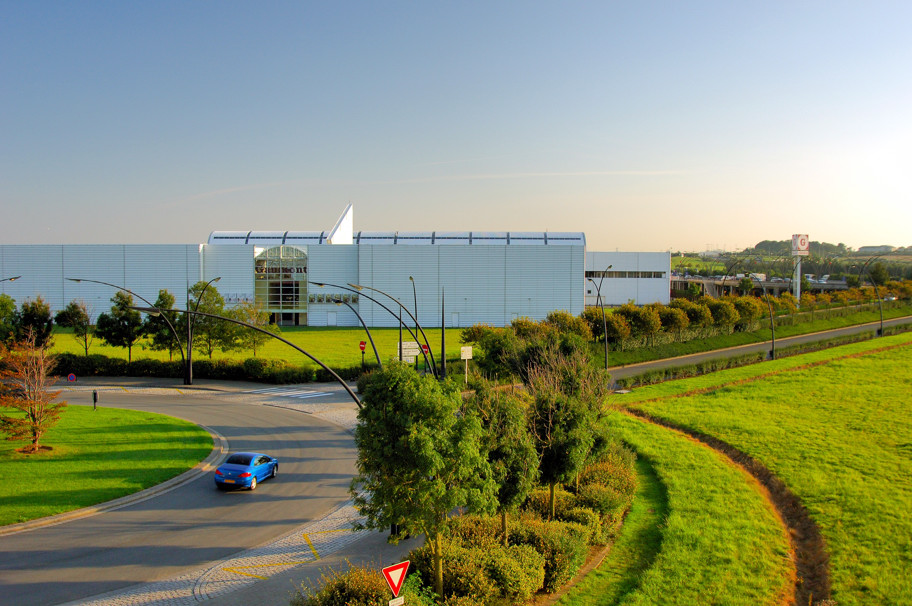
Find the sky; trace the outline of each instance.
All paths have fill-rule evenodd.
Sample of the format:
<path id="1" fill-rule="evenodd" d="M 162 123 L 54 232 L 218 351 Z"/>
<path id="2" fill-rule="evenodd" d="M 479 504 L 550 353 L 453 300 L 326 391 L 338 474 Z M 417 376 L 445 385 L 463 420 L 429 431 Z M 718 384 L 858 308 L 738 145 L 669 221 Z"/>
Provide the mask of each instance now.
<path id="1" fill-rule="evenodd" d="M 763 240 L 788 240 L 794 234 L 849 247 L 912 244 L 912 2 L 844 1 L 430 2 L 43 1 L 0 0 L 0 244 L 113 243 L 196 243 L 218 230 L 328 231 L 351 202 L 356 231 L 583 231 L 590 251 L 739 250 Z"/>

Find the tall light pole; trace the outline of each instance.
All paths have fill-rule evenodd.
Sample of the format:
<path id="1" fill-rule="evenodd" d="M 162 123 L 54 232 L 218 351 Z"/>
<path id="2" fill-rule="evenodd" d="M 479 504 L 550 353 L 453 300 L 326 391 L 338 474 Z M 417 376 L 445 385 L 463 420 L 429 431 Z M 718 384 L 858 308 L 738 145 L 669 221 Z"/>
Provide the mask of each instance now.
<path id="1" fill-rule="evenodd" d="M 391 295 L 376 288 L 349 283 L 349 286 L 358 290 L 359 292 L 363 289 L 365 289 L 380 293 L 395 302 L 400 308 L 413 319 L 418 330 L 421 334 L 430 355 L 430 365 L 435 378 L 439 378 L 433 353 L 426 335 L 416 316 L 412 315 L 410 311 L 397 299 Z"/>
<path id="2" fill-rule="evenodd" d="M 204 294 L 211 284 L 217 282 L 221 279 L 220 276 L 208 281 L 201 291 L 198 297 L 192 314 L 188 315 L 187 320 L 187 340 L 187 361 L 186 368 L 185 385 L 192 385 L 193 376 L 192 369 L 192 353 L 193 331 L 193 315 L 204 315 L 197 312 Z M 187 303 L 188 311 L 190 306 L 190 295 L 188 290 Z"/>
<path id="3" fill-rule="evenodd" d="M 603 281 L 607 273 L 614 265 L 610 264 L 603 273 L 598 284 L 591 278 L 586 278 L 596 286 L 597 292 L 597 301 L 602 313 L 603 323 L 604 357 L 605 355 L 605 370 L 608 371 L 608 355 L 607 332 L 607 321 L 601 294 L 600 289 Z"/>
<path id="4" fill-rule="evenodd" d="M 879 294 L 879 290 L 876 282 L 868 270 L 869 265 L 875 260 L 883 256 L 884 255 L 878 255 L 869 259 L 862 265 L 861 272 L 862 277 L 867 271 L 868 278 L 870 279 L 875 290 L 875 295 L 878 301 L 880 316 L 880 327 L 876 336 L 883 337 L 883 313 L 882 300 Z"/>
<path id="5" fill-rule="evenodd" d="M 0 282 L 4 282 L 8 281 L 12 282 L 22 277 L 20 274 L 19 276 L 15 276 L 7 278 L 0 279 Z"/>
<path id="6" fill-rule="evenodd" d="M 417 334 L 413 332 L 411 328 L 402 322 L 401 311 L 401 307 L 398 315 L 388 307 L 376 299 L 359 291 L 352 287 L 320 282 L 307 282 L 320 287 L 330 287 L 345 290 L 351 292 L 367 299 L 375 303 L 392 315 L 394 318 L 398 318 L 400 333 L 399 343 L 402 342 L 401 332 L 403 327 L 414 338 L 416 343 L 419 342 Z M 422 352 L 428 364 L 430 364 L 427 357 L 422 348 Z M 401 361 L 401 346 L 398 354 Z"/>
<path id="7" fill-rule="evenodd" d="M 178 346 L 182 362 L 185 367 L 185 384 L 190 384 L 186 381 L 188 375 L 186 370 L 187 362 L 187 358 L 185 358 L 184 351 L 175 327 L 163 310 L 162 310 L 138 294 L 128 289 L 114 284 L 96 280 L 87 279 L 65 278 L 76 283 L 92 283 L 99 284 L 111 287 L 123 292 L 125 292 L 149 305 L 151 309 L 159 311 L 157 315 L 163 319 L 170 329 Z"/>
<path id="8" fill-rule="evenodd" d="M 347 302 L 340 299 L 334 299 L 331 301 L 337 305 L 344 305 L 350 309 L 358 318 L 367 334 L 369 340 L 373 349 L 379 368 L 382 369 L 382 362 L 371 334 L 362 317 L 354 307 Z"/>
<path id="9" fill-rule="evenodd" d="M 416 320 L 416 332 L 418 331 L 417 318 L 418 317 L 417 300 L 416 285 L 413 277 L 409 275 L 409 279 L 411 283 L 413 288 L 414 308 L 414 312 Z"/>
<path id="10" fill-rule="evenodd" d="M 236 319 L 203 312 L 175 309 L 174 311 L 192 316 L 201 316 L 225 321 L 249 328 L 265 334 L 286 344 L 303 354 L 315 362 L 325 370 L 338 382 L 342 385 L 355 402 L 358 407 L 362 407 L 361 401 L 355 393 L 341 377 L 320 360 L 300 347 L 278 335 L 272 333 L 262 328 Z M 149 308 L 131 307 L 130 309 L 151 315 L 156 315 L 160 312 L 155 308 Z"/>

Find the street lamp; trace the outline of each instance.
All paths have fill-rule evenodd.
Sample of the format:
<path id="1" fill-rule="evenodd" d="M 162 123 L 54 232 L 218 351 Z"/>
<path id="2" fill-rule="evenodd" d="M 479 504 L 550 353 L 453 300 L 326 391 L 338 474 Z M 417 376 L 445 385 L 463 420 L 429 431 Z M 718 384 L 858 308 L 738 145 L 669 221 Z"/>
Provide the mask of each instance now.
<path id="1" fill-rule="evenodd" d="M 260 327 L 232 318 L 204 312 L 174 309 L 173 311 L 191 316 L 201 316 L 225 321 L 243 326 L 260 332 L 278 340 L 290 346 L 303 354 L 315 362 L 325 370 L 338 382 L 342 385 L 355 402 L 358 407 L 362 407 L 361 401 L 354 392 L 342 378 L 320 360 L 300 347 L 280 336 L 272 333 Z M 158 308 L 151 308 L 131 307 L 131 309 L 154 316 L 159 314 Z"/>
<path id="2" fill-rule="evenodd" d="M 334 284 L 318 282 L 307 282 L 320 287 L 327 287 L 337 288 L 354 293 L 375 303 L 391 314 L 394 318 L 398 318 L 400 330 L 400 345 L 402 341 L 401 336 L 403 326 L 415 340 L 416 344 L 419 340 L 416 333 L 412 332 L 411 328 L 404 324 L 401 317 L 401 309 L 398 315 L 385 305 L 376 299 L 353 288 Z M 422 352 L 425 358 L 426 362 L 430 365 L 426 354 L 422 347 Z"/>
<path id="3" fill-rule="evenodd" d="M 413 288 L 414 308 L 415 317 L 418 317 L 417 300 L 416 285 L 413 277 L 409 275 L 409 279 L 411 283 Z M 417 319 L 416 320 L 416 333 L 418 329 L 417 323 Z"/>
<path id="4" fill-rule="evenodd" d="M 99 284 L 111 287 L 127 293 L 149 305 L 151 309 L 159 311 L 156 315 L 161 317 L 166 323 L 170 329 L 178 346 L 182 362 L 186 367 L 188 358 L 185 358 L 184 351 L 179 338 L 175 327 L 166 314 L 159 308 L 138 294 L 128 289 L 109 283 L 101 281 L 88 279 L 65 278 L 69 281 L 80 283 L 92 283 Z M 185 369 L 185 384 L 189 384 L 186 379 L 187 375 Z"/>
<path id="5" fill-rule="evenodd" d="M 586 278 L 596 286 L 597 292 L 597 301 L 602 313 L 603 321 L 603 334 L 605 361 L 605 370 L 608 371 L 608 354 L 607 331 L 607 323 L 606 316 L 600 290 L 603 281 L 607 273 L 614 265 L 610 264 L 603 273 L 598 284 L 591 278 Z"/>
<path id="6" fill-rule="evenodd" d="M 356 289 L 360 292 L 362 289 L 366 289 L 377 292 L 387 297 L 393 301 L 407 314 L 413 319 L 418 330 L 424 339 L 425 344 L 430 354 L 430 364 L 435 378 L 439 378 L 435 359 L 427 337 L 416 316 L 411 313 L 400 301 L 391 295 L 376 288 L 349 283 L 349 286 Z M 427 358 L 427 353 L 424 357 Z"/>
<path id="7" fill-rule="evenodd" d="M 878 301 L 880 317 L 880 327 L 876 336 L 883 337 L 883 313 L 882 300 L 879 294 L 879 290 L 876 282 L 870 274 L 868 267 L 874 260 L 879 259 L 883 255 L 878 255 L 871 258 L 863 264 L 860 272 L 863 277 L 866 271 L 869 279 L 870 279 L 875 290 L 875 295 Z"/>
<path id="8" fill-rule="evenodd" d="M 8 281 L 12 282 L 22 277 L 20 274 L 19 276 L 15 276 L 7 278 L 0 279 L 0 282 L 4 282 Z"/>
<path id="9" fill-rule="evenodd" d="M 366 332 L 374 352 L 379 367 L 382 371 L 382 363 L 370 331 L 366 325 L 362 317 L 354 307 L 347 302 L 340 299 L 334 299 L 331 301 L 337 305 L 344 305 L 350 309 L 358 318 Z"/>
<path id="10" fill-rule="evenodd" d="M 185 381 L 185 385 L 192 385 L 193 376 L 192 369 L 192 353 L 193 331 L 193 315 L 189 315 L 187 319 L 187 359 Z M 210 285 L 218 281 L 222 278 L 219 276 L 208 281 L 201 291 L 198 297 L 194 308 L 193 313 L 199 315 L 198 309 L 204 294 Z M 190 306 L 190 297 L 188 290 L 187 303 L 188 311 Z"/>

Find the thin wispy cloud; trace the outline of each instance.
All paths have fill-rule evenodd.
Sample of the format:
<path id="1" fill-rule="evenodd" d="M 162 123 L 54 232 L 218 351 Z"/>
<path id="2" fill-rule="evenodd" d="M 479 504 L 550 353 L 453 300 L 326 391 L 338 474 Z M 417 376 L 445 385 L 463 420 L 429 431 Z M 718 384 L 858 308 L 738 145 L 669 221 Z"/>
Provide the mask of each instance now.
<path id="1" fill-rule="evenodd" d="M 580 177 L 615 176 L 651 177 L 658 176 L 680 176 L 690 173 L 686 170 L 614 170 L 610 171 L 549 172 L 526 172 L 450 175 L 435 176 L 406 179 L 379 181 L 373 183 L 382 185 L 397 184 L 431 183 L 444 182 L 521 179 L 530 178 L 557 178 Z"/>

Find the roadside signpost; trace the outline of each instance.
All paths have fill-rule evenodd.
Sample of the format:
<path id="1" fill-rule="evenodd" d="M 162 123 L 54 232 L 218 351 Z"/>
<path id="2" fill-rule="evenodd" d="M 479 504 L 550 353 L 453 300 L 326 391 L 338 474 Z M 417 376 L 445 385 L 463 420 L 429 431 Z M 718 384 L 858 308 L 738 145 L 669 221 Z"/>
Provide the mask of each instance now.
<path id="1" fill-rule="evenodd" d="M 389 606 L 398 606 L 404 603 L 404 598 L 397 597 L 403 584 L 410 561 L 405 561 L 382 569 L 383 574 L 393 594 L 395 599 L 389 601 Z"/>
<path id="2" fill-rule="evenodd" d="M 361 340 L 359 346 L 361 351 L 362 357 L 362 361 L 361 365 L 363 373 L 363 371 L 365 367 L 365 356 L 366 342 Z"/>
<path id="3" fill-rule="evenodd" d="M 411 341 L 406 342 L 400 342 L 399 345 L 401 353 L 402 361 L 411 364 L 415 362 L 416 358 L 420 355 L 422 350 L 417 342 Z"/>
<path id="4" fill-rule="evenodd" d="M 472 346 L 462 346 L 461 349 L 461 359 L 465 361 L 465 383 L 467 384 L 468 360 L 472 359 Z"/>

